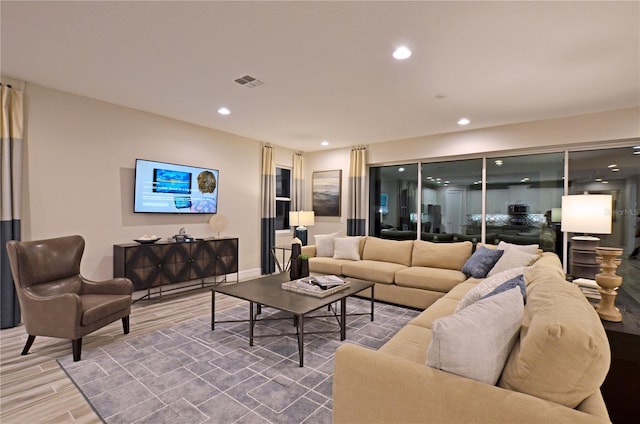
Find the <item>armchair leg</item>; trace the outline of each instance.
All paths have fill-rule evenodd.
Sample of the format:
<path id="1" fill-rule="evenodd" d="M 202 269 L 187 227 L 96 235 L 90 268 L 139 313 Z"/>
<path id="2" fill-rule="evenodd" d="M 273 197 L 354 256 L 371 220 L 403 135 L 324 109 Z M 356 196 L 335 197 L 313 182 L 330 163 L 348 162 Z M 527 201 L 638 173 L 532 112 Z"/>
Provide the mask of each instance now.
<path id="1" fill-rule="evenodd" d="M 73 360 L 75 362 L 80 361 L 81 357 L 82 338 L 78 338 L 80 339 L 72 340 L 72 344 Z"/>
<path id="2" fill-rule="evenodd" d="M 28 337 L 25 345 L 21 354 L 22 355 L 27 355 L 29 350 L 32 345 L 34 341 L 36 336 L 28 335 Z"/>
<path id="3" fill-rule="evenodd" d="M 129 316 L 127 316 L 122 318 L 122 322 L 124 334 L 129 334 Z"/>

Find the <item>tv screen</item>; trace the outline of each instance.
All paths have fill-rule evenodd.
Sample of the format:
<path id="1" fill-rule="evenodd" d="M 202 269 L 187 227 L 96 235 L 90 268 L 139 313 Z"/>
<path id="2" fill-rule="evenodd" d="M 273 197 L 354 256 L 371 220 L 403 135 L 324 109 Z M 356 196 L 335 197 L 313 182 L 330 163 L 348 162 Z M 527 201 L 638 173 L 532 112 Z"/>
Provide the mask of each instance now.
<path id="1" fill-rule="evenodd" d="M 134 197 L 134 212 L 153 213 L 217 213 L 219 172 L 218 170 L 139 159 L 136 159 Z"/>

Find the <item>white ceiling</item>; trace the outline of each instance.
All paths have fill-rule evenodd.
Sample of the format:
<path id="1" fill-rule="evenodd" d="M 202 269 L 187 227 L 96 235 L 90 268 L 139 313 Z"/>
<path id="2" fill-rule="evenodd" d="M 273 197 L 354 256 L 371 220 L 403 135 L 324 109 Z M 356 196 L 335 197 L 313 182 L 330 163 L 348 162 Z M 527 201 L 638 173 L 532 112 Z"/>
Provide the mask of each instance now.
<path id="1" fill-rule="evenodd" d="M 640 2 L 582 2 L 574 1 L 552 2 L 244 2 L 19 2 L 1 1 L 1 69 L 2 75 L 308 152 L 322 149 L 320 141 L 327 139 L 333 148 L 513 123 L 640 106 Z M 400 62 L 391 58 L 392 49 L 404 43 L 414 51 L 410 59 Z M 233 80 L 249 73 L 265 83 L 255 88 L 242 87 Z M 472 123 L 462 129 L 455 122 L 465 115 Z M 221 105 L 230 108 L 231 116 L 221 116 L 216 112 Z"/>

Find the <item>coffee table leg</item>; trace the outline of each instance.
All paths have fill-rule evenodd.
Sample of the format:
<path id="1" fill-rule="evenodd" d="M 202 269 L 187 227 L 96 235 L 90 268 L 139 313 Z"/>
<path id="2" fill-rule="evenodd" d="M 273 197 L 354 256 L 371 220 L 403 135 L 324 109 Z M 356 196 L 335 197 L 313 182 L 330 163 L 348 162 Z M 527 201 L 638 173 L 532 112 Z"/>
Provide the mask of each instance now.
<path id="1" fill-rule="evenodd" d="M 371 320 L 373 323 L 374 319 L 374 303 L 375 305 L 374 298 L 374 287 L 376 286 L 372 286 L 371 289 Z"/>
<path id="2" fill-rule="evenodd" d="M 254 322 L 255 324 L 253 311 L 254 309 L 254 303 L 255 302 L 251 301 L 249 302 L 250 306 L 250 312 L 249 310 L 250 318 L 249 339 L 249 345 L 253 347 L 253 343 L 254 337 L 253 338 L 254 329 Z"/>
<path id="3" fill-rule="evenodd" d="M 298 331 L 298 340 L 299 362 L 299 367 L 303 367 L 303 361 L 304 363 L 303 355 L 304 333 L 304 315 L 296 315 L 298 322 L 299 326 Z"/>
<path id="4" fill-rule="evenodd" d="M 212 290 L 212 301 L 211 305 L 212 310 L 211 317 L 211 330 L 214 331 L 215 323 L 215 291 Z"/>
<path id="5" fill-rule="evenodd" d="M 340 333 L 341 341 L 344 341 L 346 338 L 346 297 L 345 297 L 340 300 Z"/>

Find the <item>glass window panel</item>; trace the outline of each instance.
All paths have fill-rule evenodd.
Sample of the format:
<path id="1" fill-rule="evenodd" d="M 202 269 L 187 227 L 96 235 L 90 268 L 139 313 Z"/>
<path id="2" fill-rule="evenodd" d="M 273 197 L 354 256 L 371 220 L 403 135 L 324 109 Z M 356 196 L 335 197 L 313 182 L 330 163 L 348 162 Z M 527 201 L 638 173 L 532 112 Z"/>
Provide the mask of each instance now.
<path id="1" fill-rule="evenodd" d="M 481 184 L 482 172 L 482 159 L 453 161 L 422 164 L 422 183 L 421 216 L 422 227 L 421 238 L 430 241 L 436 241 L 443 238 L 440 234 L 455 234 L 461 236 L 476 235 L 476 240 L 480 241 L 481 228 L 482 196 Z"/>
<path id="2" fill-rule="evenodd" d="M 634 146 L 619 148 L 569 152 L 569 194 L 581 194 L 586 192 L 590 194 L 610 194 L 612 198 L 612 234 L 597 234 L 600 246 L 622 247 L 624 251 L 620 276 L 627 272 L 630 276 L 626 279 L 630 278 L 637 282 L 638 294 L 640 299 L 640 274 L 638 270 L 640 260 L 625 264 L 625 260 L 635 252 L 640 242 L 640 237 L 635 237 L 640 227 L 638 213 L 640 194 L 640 152 L 640 142 Z M 632 269 L 638 277 L 631 277 Z"/>
<path id="3" fill-rule="evenodd" d="M 370 195 L 369 234 L 381 237 L 394 238 L 417 239 L 416 230 L 418 224 L 417 209 L 418 183 L 418 164 L 405 164 L 389 166 L 375 167 L 370 168 Z"/>
<path id="4" fill-rule="evenodd" d="M 502 241 L 518 244 L 538 244 L 542 250 L 555 252 L 562 258 L 562 239 L 559 222 L 553 220 L 553 211 L 560 208 L 564 187 L 564 153 L 551 153 L 531 155 L 487 158 L 486 171 L 486 243 L 495 243 Z"/>

